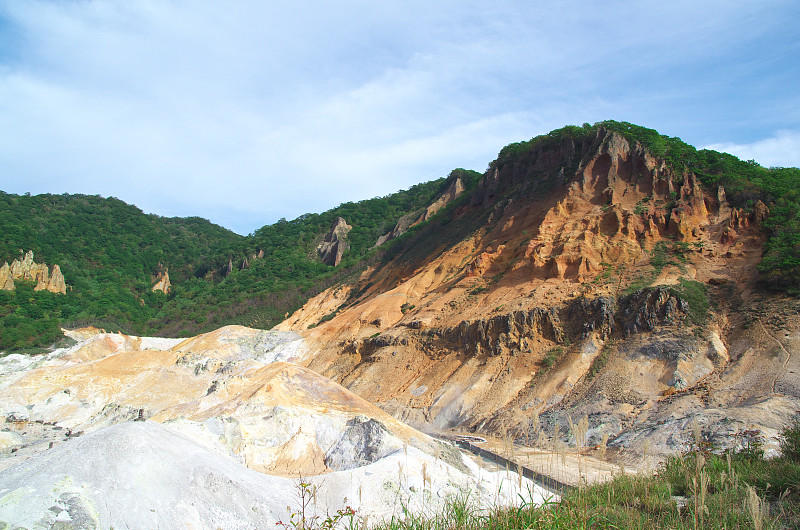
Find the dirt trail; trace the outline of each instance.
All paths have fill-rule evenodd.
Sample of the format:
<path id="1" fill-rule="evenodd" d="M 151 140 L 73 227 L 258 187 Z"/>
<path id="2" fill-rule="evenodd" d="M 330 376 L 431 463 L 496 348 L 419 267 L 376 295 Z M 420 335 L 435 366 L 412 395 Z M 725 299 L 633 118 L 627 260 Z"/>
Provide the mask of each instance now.
<path id="1" fill-rule="evenodd" d="M 504 469 L 511 463 L 510 471 L 517 471 L 516 465 L 535 474 L 538 480 L 555 493 L 561 494 L 547 483 L 552 482 L 559 489 L 559 484 L 567 488 L 607 481 L 616 475 L 651 471 L 647 469 L 637 469 L 631 466 L 625 466 L 597 458 L 572 449 L 556 452 L 514 444 L 498 439 L 482 436 L 483 443 L 475 439 L 469 440 L 469 436 L 454 435 L 460 445 Z M 439 434 L 437 436 L 450 439 L 454 436 Z M 501 458 L 496 460 L 493 455 Z"/>

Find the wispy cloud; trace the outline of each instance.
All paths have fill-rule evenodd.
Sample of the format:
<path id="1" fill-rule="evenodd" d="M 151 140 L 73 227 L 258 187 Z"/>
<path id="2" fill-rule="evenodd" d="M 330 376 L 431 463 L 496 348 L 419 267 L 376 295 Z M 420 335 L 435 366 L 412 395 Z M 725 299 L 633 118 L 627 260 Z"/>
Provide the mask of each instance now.
<path id="1" fill-rule="evenodd" d="M 0 189 L 12 192 L 77 192 L 117 196 L 148 211 L 168 215 L 202 215 L 244 234 L 277 219 L 390 192 L 445 175 L 455 166 L 482 170 L 502 146 L 568 124 L 612 118 L 637 122 L 697 144 L 721 138 L 741 145 L 777 136 L 777 130 L 797 130 L 798 115 L 789 110 L 800 73 L 796 65 L 799 7 L 792 1 L 639 2 L 634 10 L 628 3 L 466 1 L 382 3 L 353 1 L 294 4 L 240 0 L 225 3 L 136 0 L 38 1 L 0 4 Z M 797 164 L 790 157 L 776 160 L 777 165 Z"/>
<path id="2" fill-rule="evenodd" d="M 800 167 L 800 131 L 779 131 L 776 136 L 745 144 L 725 143 L 707 145 L 706 148 L 730 153 L 744 160 L 754 160 L 764 166 L 789 167 Z"/>

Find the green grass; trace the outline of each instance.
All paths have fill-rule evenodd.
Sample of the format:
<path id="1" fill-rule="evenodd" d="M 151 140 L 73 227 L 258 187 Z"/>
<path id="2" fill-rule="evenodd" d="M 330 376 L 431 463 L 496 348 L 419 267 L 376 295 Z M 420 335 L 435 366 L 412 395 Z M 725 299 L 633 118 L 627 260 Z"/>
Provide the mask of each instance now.
<path id="1" fill-rule="evenodd" d="M 765 460 L 762 435 L 757 431 L 744 431 L 733 435 L 739 447 L 735 452 L 715 453 L 695 422 L 693 448 L 686 453 L 668 458 L 653 475 L 619 475 L 604 483 L 580 487 L 564 493 L 559 503 L 548 501 L 536 506 L 520 495 L 520 505 L 510 508 L 480 509 L 466 492 L 448 499 L 441 510 L 435 513 L 416 513 L 402 505 L 400 515 L 386 521 L 370 524 L 364 523 L 357 512 L 347 508 L 324 520 L 305 516 L 311 493 L 307 485 L 300 483 L 300 505 L 293 513 L 289 524 L 278 523 L 285 528 L 331 528 L 385 530 L 462 530 L 584 529 L 604 528 L 625 529 L 769 529 L 800 528 L 800 454 L 795 451 L 800 441 L 800 415 L 780 432 L 779 441 L 784 456 Z"/>
<path id="2" fill-rule="evenodd" d="M 710 315 L 710 302 L 707 295 L 707 288 L 705 284 L 695 281 L 681 278 L 677 287 L 671 288 L 670 292 L 674 295 L 686 301 L 689 305 L 689 318 L 693 324 L 700 326 L 704 326 L 707 322 Z"/>
<path id="3" fill-rule="evenodd" d="M 564 351 L 563 347 L 557 346 L 549 351 L 544 357 L 541 362 L 543 371 L 549 370 L 556 362 L 561 356 Z"/>
<path id="4" fill-rule="evenodd" d="M 608 340 L 603 346 L 601 350 L 592 363 L 585 378 L 590 381 L 605 367 L 608 362 L 609 353 L 610 349 L 614 346 L 615 342 L 614 340 Z"/>
<path id="5" fill-rule="evenodd" d="M 413 513 L 370 527 L 376 530 L 401 530 L 494 529 L 498 530 L 600 528 L 637 529 L 689 529 L 702 528 L 749 529 L 796 528 L 800 523 L 800 497 L 797 492 L 800 481 L 800 464 L 782 458 L 770 460 L 740 455 L 725 456 L 692 453 L 669 459 L 654 476 L 620 475 L 608 482 L 578 489 L 566 494 L 559 503 L 551 502 L 540 506 L 524 503 L 516 508 L 481 511 L 464 496 L 452 499 L 440 513 L 425 517 Z"/>

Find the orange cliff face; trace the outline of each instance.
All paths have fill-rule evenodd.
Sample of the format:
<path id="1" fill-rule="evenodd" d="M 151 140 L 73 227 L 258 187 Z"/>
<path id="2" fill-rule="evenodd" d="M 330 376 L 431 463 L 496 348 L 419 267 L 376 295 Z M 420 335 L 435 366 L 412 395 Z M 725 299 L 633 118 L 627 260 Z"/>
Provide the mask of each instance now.
<path id="1" fill-rule="evenodd" d="M 764 235 L 756 228 L 763 204 L 754 210 L 751 219 L 729 205 L 722 189 L 704 189 L 692 173 L 679 174 L 618 134 L 600 129 L 594 138 L 561 141 L 560 145 L 536 148 L 514 160 L 494 163 L 472 194 L 443 224 L 421 230 L 387 261 L 365 271 L 354 285 L 331 288 L 308 303 L 277 328 L 303 331 L 315 352 L 307 365 L 415 426 L 439 429 L 462 428 L 522 431 L 531 414 L 559 410 L 595 378 L 588 375 L 596 358 L 610 346 L 675 328 L 691 332 L 689 304 L 675 293 L 687 282 L 698 282 L 731 298 L 749 291 L 756 278 Z M 645 403 L 658 402 L 662 394 L 684 389 L 726 364 L 724 354 L 685 354 L 682 365 L 668 355 L 650 367 L 660 375 L 636 390 Z M 726 343 L 724 315 L 689 336 L 700 341 L 691 351 L 707 351 L 711 344 Z M 635 364 L 619 366 L 620 373 L 630 377 Z M 636 288 L 649 288 L 636 299 Z"/>

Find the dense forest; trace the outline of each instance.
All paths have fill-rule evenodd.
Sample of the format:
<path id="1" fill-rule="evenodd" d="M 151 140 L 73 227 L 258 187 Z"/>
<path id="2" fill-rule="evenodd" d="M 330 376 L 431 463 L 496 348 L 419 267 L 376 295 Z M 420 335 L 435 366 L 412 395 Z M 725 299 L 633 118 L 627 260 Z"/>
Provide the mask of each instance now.
<path id="1" fill-rule="evenodd" d="M 0 291 L 0 350 L 8 351 L 49 345 L 62 337 L 61 327 L 78 327 L 91 324 L 105 329 L 137 334 L 188 336 L 234 322 L 267 329 L 281 320 L 286 313 L 296 310 L 305 300 L 333 283 L 358 272 L 380 251 L 372 248 L 379 236 L 391 230 L 399 217 L 427 206 L 444 190 L 450 179 L 459 177 L 473 185 L 480 176 L 477 172 L 454 170 L 449 177 L 417 185 L 391 195 L 342 205 L 322 214 L 307 214 L 291 221 L 281 220 L 243 237 L 201 218 L 166 218 L 148 214 L 115 198 L 80 195 L 16 195 L 0 192 L 0 263 L 23 257 L 22 253 L 32 250 L 38 263 L 59 264 L 69 288 L 65 295 L 33 290 L 34 284 L 17 281 L 15 291 Z M 348 236 L 350 250 L 336 269 L 322 263 L 315 253 L 316 246 L 339 215 L 354 227 Z M 158 272 L 167 269 L 173 286 L 169 294 L 151 291 Z"/>
<path id="2" fill-rule="evenodd" d="M 148 214 L 115 198 L 80 195 L 16 195 L 0 192 L 0 263 L 21 257 L 22 253 L 33 249 L 38 263 L 59 264 L 69 287 L 65 295 L 33 290 L 33 283 L 17 282 L 16 291 L 0 291 L 0 350 L 9 351 L 50 345 L 62 337 L 60 328 L 90 325 L 133 334 L 187 336 L 232 323 L 269 329 L 315 294 L 336 283 L 356 276 L 370 263 L 391 259 L 412 248 L 418 253 L 435 248 L 435 242 L 422 240 L 419 228 L 378 248 L 373 248 L 378 237 L 390 231 L 401 216 L 418 211 L 432 203 L 456 177 L 468 188 L 459 203 L 463 203 L 483 175 L 458 168 L 448 176 L 383 197 L 347 203 L 321 214 L 312 213 L 264 226 L 245 238 L 200 218 L 166 218 Z M 595 137 L 598 127 L 616 131 L 666 161 L 678 177 L 692 171 L 708 186 L 724 185 L 728 198 L 738 207 L 750 210 L 759 199 L 769 205 L 770 213 L 763 227 L 768 236 L 760 271 L 764 287 L 800 293 L 800 168 L 769 168 L 716 151 L 698 150 L 678 139 L 626 122 L 605 121 L 593 125 L 571 126 L 504 147 L 490 165 L 510 163 L 535 148 L 557 144 L 565 138 L 584 140 Z M 337 268 L 322 263 L 314 249 L 340 215 L 353 227 L 347 237 L 351 247 Z M 443 237 L 455 228 L 446 226 L 453 205 L 430 221 L 426 231 Z M 151 291 L 158 272 L 168 268 L 173 287 L 169 294 Z"/>

